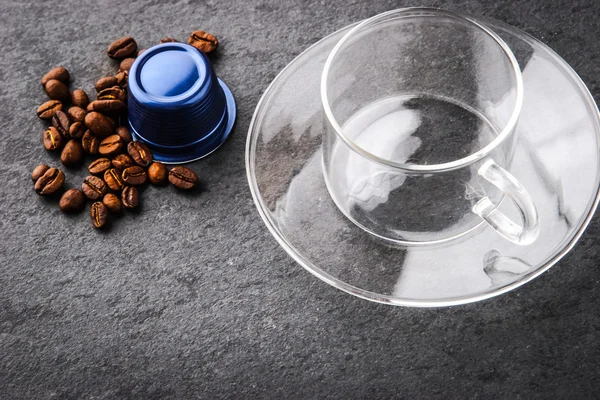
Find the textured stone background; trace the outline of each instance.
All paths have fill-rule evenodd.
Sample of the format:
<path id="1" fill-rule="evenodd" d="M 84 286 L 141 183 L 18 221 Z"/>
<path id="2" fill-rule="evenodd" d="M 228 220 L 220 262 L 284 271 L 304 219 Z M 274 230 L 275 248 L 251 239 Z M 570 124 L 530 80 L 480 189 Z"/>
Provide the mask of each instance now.
<path id="1" fill-rule="evenodd" d="M 329 1 L 292 3 L 277 0 L 225 1 L 56 1 L 1 0 L 0 5 L 0 105 L 2 165 L 0 175 L 0 399 L 317 398 L 594 398 L 600 389 L 598 374 L 600 366 L 600 290 L 596 241 L 600 234 L 600 226 L 596 217 L 575 249 L 549 272 L 515 292 L 477 304 L 443 309 L 408 309 L 373 304 L 333 289 L 296 265 L 272 239 L 255 210 L 247 185 L 244 167 L 244 147 L 249 120 L 261 94 L 280 69 L 316 40 L 350 23 L 393 8 L 424 3 L 413 1 Z M 166 35 L 182 39 L 197 27 L 213 32 L 223 44 L 214 62 L 217 74 L 231 86 L 238 103 L 238 122 L 231 138 L 211 158 L 195 163 L 205 190 L 192 196 L 150 186 L 143 194 L 143 212 L 120 218 L 108 234 L 92 230 L 86 213 L 73 217 L 62 216 L 55 203 L 35 196 L 28 175 L 38 162 L 59 163 L 41 148 L 40 137 L 43 125 L 35 116 L 35 109 L 45 98 L 38 80 L 52 65 L 66 65 L 74 78 L 74 85 L 91 92 L 93 81 L 117 69 L 105 55 L 106 46 L 115 38 L 130 33 L 146 48 Z M 576 69 L 597 99 L 599 91 L 600 3 L 593 1 L 457 1 L 431 1 L 429 5 L 500 19 L 529 32 L 551 46 Z M 68 174 L 69 185 L 79 184 L 84 172 Z"/>

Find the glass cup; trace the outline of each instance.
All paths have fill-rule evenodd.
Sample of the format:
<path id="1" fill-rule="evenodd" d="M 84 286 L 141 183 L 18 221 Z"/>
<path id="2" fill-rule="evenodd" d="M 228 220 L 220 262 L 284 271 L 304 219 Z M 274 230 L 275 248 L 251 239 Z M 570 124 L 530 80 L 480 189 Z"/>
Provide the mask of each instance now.
<path id="1" fill-rule="evenodd" d="M 515 129 L 523 99 L 523 84 L 520 68 L 512 52 L 499 36 L 477 21 L 451 12 L 424 8 L 407 8 L 380 14 L 357 25 L 340 40 L 329 55 L 322 74 L 321 94 L 325 118 L 325 133 L 323 141 L 323 163 L 324 175 L 330 195 L 340 210 L 354 223 L 371 234 L 391 242 L 406 245 L 432 244 L 451 240 L 472 231 L 485 222 L 507 240 L 522 245 L 533 243 L 539 234 L 538 214 L 532 198 L 518 180 L 508 172 L 514 151 L 516 138 Z M 513 201 L 521 220 L 516 222 L 497 208 L 506 195 Z"/>

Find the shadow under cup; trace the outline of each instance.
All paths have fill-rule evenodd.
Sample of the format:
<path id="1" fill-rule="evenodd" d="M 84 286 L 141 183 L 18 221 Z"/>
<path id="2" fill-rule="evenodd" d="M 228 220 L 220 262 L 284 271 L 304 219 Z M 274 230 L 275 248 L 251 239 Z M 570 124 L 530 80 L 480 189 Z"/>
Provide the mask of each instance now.
<path id="1" fill-rule="evenodd" d="M 515 147 L 514 127 L 520 111 L 523 93 L 520 69 L 510 49 L 496 34 L 476 21 L 450 12 L 423 8 L 394 10 L 364 21 L 343 37 L 330 54 L 323 71 L 321 89 L 325 118 L 325 133 L 323 143 L 323 163 L 325 180 L 332 198 L 342 212 L 357 225 L 375 236 L 400 244 L 427 244 L 451 240 L 472 230 L 487 220 L 501 235 L 518 244 L 530 243 L 538 235 L 510 221 L 495 210 L 506 194 L 511 195 L 522 189 L 525 194 L 515 194 L 515 202 L 520 210 L 519 197 L 524 197 L 525 210 L 535 209 L 523 188 L 505 169 L 509 167 Z M 487 177 L 489 167 L 503 176 L 496 181 Z M 502 183 L 501 179 L 514 185 L 512 192 Z"/>

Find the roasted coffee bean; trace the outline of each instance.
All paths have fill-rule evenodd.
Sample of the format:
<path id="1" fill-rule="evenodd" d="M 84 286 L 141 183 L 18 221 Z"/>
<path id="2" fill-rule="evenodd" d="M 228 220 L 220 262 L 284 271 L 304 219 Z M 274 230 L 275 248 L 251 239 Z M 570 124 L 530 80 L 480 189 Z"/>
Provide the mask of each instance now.
<path id="1" fill-rule="evenodd" d="M 61 163 L 67 167 L 75 167 L 80 165 L 83 161 L 84 151 L 81 144 L 78 140 L 70 139 L 66 144 L 61 153 Z"/>
<path id="2" fill-rule="evenodd" d="M 116 130 L 116 134 L 120 136 L 124 144 L 128 144 L 132 141 L 132 137 L 128 128 L 124 126 L 119 126 Z"/>
<path id="3" fill-rule="evenodd" d="M 99 147 L 99 154 L 105 156 L 113 156 L 122 152 L 124 145 L 119 135 L 114 134 L 107 137 L 102 140 Z"/>
<path id="4" fill-rule="evenodd" d="M 177 166 L 170 170 L 168 178 L 169 182 L 179 189 L 189 190 L 195 187 L 197 182 L 197 177 L 195 173 L 190 169 L 185 167 Z"/>
<path id="5" fill-rule="evenodd" d="M 143 167 L 149 166 L 153 159 L 152 153 L 148 147 L 144 144 L 137 141 L 133 141 L 128 144 L 127 149 L 130 156 L 131 156 L 135 163 Z"/>
<path id="6" fill-rule="evenodd" d="M 50 195 L 57 192 L 62 186 L 64 182 L 65 176 L 63 172 L 56 168 L 49 168 L 36 182 L 34 188 L 36 192 L 40 195 Z"/>
<path id="7" fill-rule="evenodd" d="M 40 164 L 34 169 L 31 175 L 32 181 L 35 183 L 50 167 L 44 164 Z"/>
<path id="8" fill-rule="evenodd" d="M 126 186 L 123 190 L 121 194 L 121 198 L 123 206 L 130 209 L 135 208 L 139 205 L 139 194 L 138 190 L 134 187 L 130 186 Z"/>
<path id="9" fill-rule="evenodd" d="M 115 115 L 121 114 L 127 110 L 127 105 L 123 101 L 119 100 L 95 100 L 88 105 L 88 111 L 94 111 L 99 112 L 104 114 Z"/>
<path id="10" fill-rule="evenodd" d="M 44 87 L 47 94 L 50 99 L 54 100 L 58 100 L 63 102 L 67 102 L 71 100 L 71 95 L 68 88 L 65 84 L 60 81 L 52 79 L 45 83 Z"/>
<path id="11" fill-rule="evenodd" d="M 60 101 L 56 100 L 49 100 L 41 105 L 37 110 L 37 116 L 42 119 L 51 119 L 56 112 L 63 110 L 63 105 Z"/>
<path id="12" fill-rule="evenodd" d="M 118 85 L 122 88 L 127 88 L 128 84 L 128 72 L 124 71 L 122 71 L 115 75 L 115 77 L 117 80 Z"/>
<path id="13" fill-rule="evenodd" d="M 135 58 L 130 57 L 123 60 L 121 62 L 119 66 L 119 70 L 129 72 L 133 63 L 135 62 Z"/>
<path id="14" fill-rule="evenodd" d="M 69 132 L 69 137 L 73 138 L 74 139 L 81 139 L 83 136 L 86 130 L 84 123 L 78 122 L 74 122 L 74 123 L 70 125 Z"/>
<path id="15" fill-rule="evenodd" d="M 100 139 L 95 136 L 88 130 L 84 133 L 84 134 L 81 140 L 82 142 L 82 146 L 84 150 L 86 153 L 94 155 L 98 153 L 99 146 L 100 142 Z"/>
<path id="16" fill-rule="evenodd" d="M 90 215 L 93 226 L 98 229 L 104 227 L 108 221 L 108 211 L 106 206 L 101 201 L 97 201 L 92 204 L 90 211 Z"/>
<path id="17" fill-rule="evenodd" d="M 59 207 L 63 212 L 68 213 L 74 213 L 82 211 L 85 205 L 86 201 L 84 194 L 80 190 L 76 189 L 68 189 L 62 196 L 59 203 Z"/>
<path id="18" fill-rule="evenodd" d="M 197 30 L 192 33 L 188 39 L 188 43 L 194 47 L 202 52 L 207 54 L 212 52 L 216 49 L 218 45 L 218 41 L 216 37 L 212 35 L 201 30 Z"/>
<path id="19" fill-rule="evenodd" d="M 126 154 L 118 154 L 111 161 L 113 166 L 118 169 L 122 171 L 123 170 L 134 165 L 134 163 L 130 156 Z"/>
<path id="20" fill-rule="evenodd" d="M 162 39 L 161 38 L 160 43 L 167 43 L 174 42 L 178 42 L 178 40 L 172 38 L 166 37 Z"/>
<path id="21" fill-rule="evenodd" d="M 69 116 L 73 122 L 84 122 L 87 115 L 87 111 L 82 108 L 75 106 L 69 108 L 67 112 Z"/>
<path id="22" fill-rule="evenodd" d="M 101 198 L 108 192 L 108 188 L 103 180 L 95 176 L 89 176 L 84 179 L 82 186 L 82 190 L 86 197 L 92 200 L 96 200 Z"/>
<path id="23" fill-rule="evenodd" d="M 144 52 L 148 49 L 145 48 L 140 50 L 139 50 L 137 54 L 138 57 Z"/>
<path id="24" fill-rule="evenodd" d="M 164 164 L 160 162 L 153 162 L 149 167 L 147 172 L 148 176 L 148 180 L 155 185 L 162 185 L 166 183 L 168 178 L 168 172 Z"/>
<path id="25" fill-rule="evenodd" d="M 138 166 L 134 166 L 127 168 L 123 171 L 122 175 L 122 179 L 125 184 L 135 186 L 140 185 L 146 182 L 147 178 L 147 173 L 142 167 Z"/>
<path id="26" fill-rule="evenodd" d="M 117 78 L 113 76 L 108 76 L 110 77 L 105 77 L 98 80 L 95 85 L 96 92 L 100 92 L 105 89 L 108 88 L 119 85 L 118 84 L 118 82 Z"/>
<path id="27" fill-rule="evenodd" d="M 104 180 L 110 189 L 116 192 L 122 190 L 125 185 L 122 175 L 121 171 L 115 168 L 111 168 L 104 172 Z"/>
<path id="28" fill-rule="evenodd" d="M 66 138 L 70 137 L 70 131 L 69 133 L 70 125 L 70 121 L 68 115 L 62 111 L 57 111 L 52 118 L 52 125 L 60 132 L 62 136 Z"/>
<path id="29" fill-rule="evenodd" d="M 109 88 L 104 89 L 98 93 L 97 100 L 119 100 L 123 102 L 127 102 L 127 93 L 123 89 L 118 86 L 114 86 Z"/>
<path id="30" fill-rule="evenodd" d="M 121 191 L 125 187 L 125 183 L 122 178 L 122 171 L 118 169 L 111 166 L 111 167 L 103 173 L 103 178 L 109 189 L 115 192 Z"/>
<path id="31" fill-rule="evenodd" d="M 137 44 L 135 40 L 131 37 L 123 37 L 119 39 L 110 44 L 108 48 L 107 53 L 110 58 L 117 59 L 121 59 L 126 58 L 136 53 L 137 49 Z"/>
<path id="32" fill-rule="evenodd" d="M 119 116 L 110 116 L 106 115 L 105 117 L 109 120 L 114 128 L 113 127 L 113 132 L 110 134 L 114 134 L 115 133 L 115 129 L 119 124 L 118 122 L 120 118 Z"/>
<path id="33" fill-rule="evenodd" d="M 43 133 L 43 144 L 47 151 L 54 151 L 59 149 L 64 145 L 65 140 L 58 130 L 52 126 L 46 129 Z"/>
<path id="34" fill-rule="evenodd" d="M 72 92 L 71 97 L 71 101 L 73 105 L 79 107 L 85 110 L 89 103 L 89 99 L 85 91 L 81 89 L 77 89 Z"/>
<path id="35" fill-rule="evenodd" d="M 70 78 L 68 70 L 63 67 L 55 67 L 45 74 L 41 80 L 42 87 L 50 80 L 54 79 L 62 82 L 66 85 L 68 83 Z"/>
<path id="36" fill-rule="evenodd" d="M 110 212 L 114 214 L 118 214 L 121 212 L 122 206 L 121 201 L 116 195 L 112 193 L 107 193 L 104 197 L 102 201 L 108 210 Z"/>
<path id="37" fill-rule="evenodd" d="M 96 136 L 100 138 L 104 138 L 109 136 L 113 133 L 115 129 L 115 125 L 113 120 L 97 112 L 92 111 L 85 116 L 85 124 L 88 129 Z"/>
<path id="38" fill-rule="evenodd" d="M 93 175 L 103 175 L 105 171 L 106 171 L 111 168 L 112 165 L 110 160 L 106 158 L 99 158 L 89 164 L 88 169 L 89 172 Z"/>

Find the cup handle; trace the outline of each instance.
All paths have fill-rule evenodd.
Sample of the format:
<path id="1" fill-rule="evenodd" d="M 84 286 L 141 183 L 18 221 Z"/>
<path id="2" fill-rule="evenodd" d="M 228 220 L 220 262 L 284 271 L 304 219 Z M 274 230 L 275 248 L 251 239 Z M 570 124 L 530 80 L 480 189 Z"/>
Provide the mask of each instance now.
<path id="1" fill-rule="evenodd" d="M 502 191 L 511 198 L 521 214 L 523 221 L 523 225 L 521 226 L 511 220 L 503 213 L 498 210 L 488 197 L 481 198 L 473 207 L 472 211 L 478 215 L 500 234 L 504 238 L 518 245 L 527 245 L 533 243 L 539 235 L 539 218 L 537 209 L 530 195 L 527 191 L 516 178 L 504 169 L 499 166 L 492 160 L 488 160 L 479 168 L 478 173 L 484 178 Z"/>

